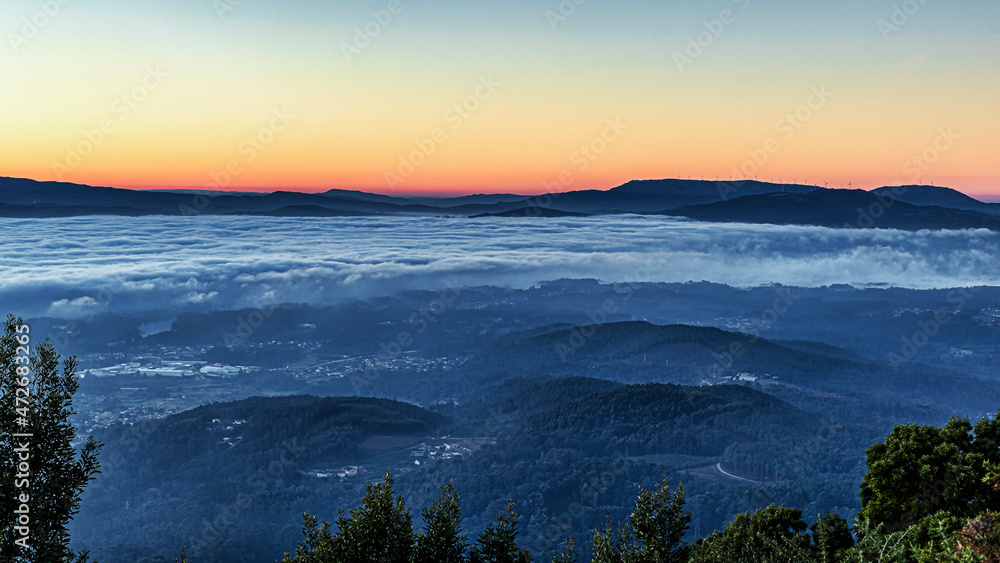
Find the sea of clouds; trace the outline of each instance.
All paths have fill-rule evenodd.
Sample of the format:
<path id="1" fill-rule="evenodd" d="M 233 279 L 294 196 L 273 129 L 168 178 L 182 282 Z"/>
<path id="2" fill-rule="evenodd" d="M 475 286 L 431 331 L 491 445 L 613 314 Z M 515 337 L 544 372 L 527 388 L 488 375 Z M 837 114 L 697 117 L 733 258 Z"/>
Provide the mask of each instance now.
<path id="1" fill-rule="evenodd" d="M 165 217 L 158 216 L 4 220 L 0 252 L 0 310 L 27 316 L 77 318 L 103 311 L 121 313 L 249 308 L 282 303 L 328 304 L 391 294 L 407 289 L 440 289 L 449 285 L 527 287 L 542 281 L 564 278 L 593 278 L 608 282 L 665 282 L 708 281 L 743 287 L 773 284 L 813 287 L 835 284 L 929 288 L 1000 285 L 1000 233 L 984 230 L 937 231 L 847 230 L 816 227 L 702 223 L 660 217 L 616 216 L 564 219 L 399 217 L 357 218 Z"/>

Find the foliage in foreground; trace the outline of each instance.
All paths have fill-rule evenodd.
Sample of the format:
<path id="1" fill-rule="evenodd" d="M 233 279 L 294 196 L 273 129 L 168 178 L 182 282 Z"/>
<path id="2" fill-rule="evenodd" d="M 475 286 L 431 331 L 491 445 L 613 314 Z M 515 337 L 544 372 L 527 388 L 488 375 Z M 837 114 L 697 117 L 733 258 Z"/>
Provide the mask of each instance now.
<path id="1" fill-rule="evenodd" d="M 870 447 L 867 453 L 869 470 L 862 485 L 862 509 L 852 533 L 848 522 L 836 514 L 821 515 L 810 528 L 799 509 L 776 505 L 737 515 L 725 528 L 691 544 L 683 541 L 692 515 L 686 511 L 683 486 L 672 489 L 666 480 L 654 490 L 639 489 L 634 510 L 627 522 L 616 527 L 610 522 L 592 535 L 591 563 L 861 563 L 1000 562 L 1000 422 L 982 419 L 974 427 L 965 419 L 952 419 L 943 427 L 907 425 L 897 426 L 884 442 Z M 394 493 L 391 473 L 380 483 L 368 485 L 361 508 L 339 516 L 334 533 L 330 525 L 306 514 L 304 536 L 294 556 L 286 554 L 283 562 L 321 563 L 346 562 L 407 563 L 528 563 L 532 553 L 517 545 L 518 516 L 510 502 L 470 547 L 462 534 L 459 495 L 449 482 L 438 501 L 423 510 L 425 528 L 416 534 L 403 497 Z M 579 551 L 571 541 L 553 563 L 578 563 Z"/>
<path id="2" fill-rule="evenodd" d="M 89 559 L 86 553 L 77 555 L 69 549 L 68 524 L 78 510 L 83 489 L 100 471 L 98 454 L 102 446 L 91 437 L 78 452 L 73 445 L 77 432 L 69 419 L 74 414 L 73 397 L 78 388 L 75 357 L 62 360 L 52 345 L 35 341 L 22 319 L 7 316 L 0 337 L 0 515 L 0 561 L 7 563 L 73 561 L 85 562 Z"/>

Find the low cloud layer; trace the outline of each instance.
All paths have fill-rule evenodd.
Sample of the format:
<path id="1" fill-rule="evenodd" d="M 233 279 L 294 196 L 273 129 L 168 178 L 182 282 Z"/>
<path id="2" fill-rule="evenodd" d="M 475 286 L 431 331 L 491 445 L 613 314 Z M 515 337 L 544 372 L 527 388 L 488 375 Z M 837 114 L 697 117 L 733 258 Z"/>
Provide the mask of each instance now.
<path id="1" fill-rule="evenodd" d="M 744 287 L 775 283 L 811 287 L 836 284 L 897 286 L 916 289 L 1000 284 L 1000 234 L 986 230 L 905 232 L 885 230 L 860 231 L 811 227 L 696 223 L 667 218 L 613 216 L 577 219 L 317 218 L 180 217 L 97 217 L 7 221 L 2 248 L 3 275 L 0 279 L 0 309 L 28 316 L 80 317 L 99 312 L 172 311 L 243 308 L 278 303 L 325 304 L 389 294 L 408 289 L 440 289 L 448 284 L 522 287 L 558 278 L 595 278 L 605 281 L 660 282 L 709 281 Z"/>

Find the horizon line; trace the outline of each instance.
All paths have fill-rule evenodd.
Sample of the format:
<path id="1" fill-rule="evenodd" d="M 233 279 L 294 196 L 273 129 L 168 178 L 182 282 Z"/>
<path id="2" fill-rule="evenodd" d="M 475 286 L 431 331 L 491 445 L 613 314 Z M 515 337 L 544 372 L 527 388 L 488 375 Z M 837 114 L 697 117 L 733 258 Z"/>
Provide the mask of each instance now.
<path id="1" fill-rule="evenodd" d="M 321 188 L 309 187 L 243 186 L 212 187 L 208 185 L 200 187 L 149 185 L 108 185 L 60 180 L 42 180 L 26 177 L 4 176 L 11 179 L 21 179 L 44 183 L 59 183 L 137 191 L 184 192 L 207 192 L 255 194 L 263 195 L 280 192 L 290 192 L 310 194 L 321 194 L 334 191 L 356 192 L 403 199 L 416 198 L 446 199 L 477 196 L 504 195 L 523 197 L 533 197 L 549 194 L 585 191 L 609 191 L 636 182 L 676 181 L 712 184 L 741 184 L 749 182 L 779 186 L 803 186 L 821 189 L 834 189 L 871 191 L 882 188 L 903 187 L 928 187 L 954 190 L 974 199 L 992 203 L 1000 203 L 1000 189 L 992 193 L 968 192 L 959 188 L 933 183 L 894 183 L 882 184 L 870 183 L 870 187 L 861 187 L 850 181 L 847 186 L 836 185 L 832 186 L 809 182 L 788 182 L 756 179 L 724 180 L 720 179 L 712 180 L 702 178 L 652 178 L 636 179 L 609 187 L 578 187 L 568 186 L 563 190 L 494 190 L 485 191 L 472 189 L 465 191 L 443 189 L 433 190 L 422 189 L 402 190 L 368 187 L 325 187 Z"/>

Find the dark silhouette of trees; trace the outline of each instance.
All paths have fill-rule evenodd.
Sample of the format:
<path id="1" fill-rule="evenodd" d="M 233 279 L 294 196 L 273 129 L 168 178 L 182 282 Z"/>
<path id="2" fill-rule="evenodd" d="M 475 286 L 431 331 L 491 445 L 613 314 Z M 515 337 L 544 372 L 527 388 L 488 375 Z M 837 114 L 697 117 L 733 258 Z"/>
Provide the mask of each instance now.
<path id="1" fill-rule="evenodd" d="M 69 548 L 68 523 L 78 511 L 83 490 L 100 470 L 98 454 L 102 446 L 91 437 L 78 452 L 74 447 L 76 430 L 69 420 L 74 413 L 73 397 L 78 389 L 75 358 L 62 360 L 51 344 L 34 342 L 23 319 L 7 316 L 0 339 L 0 511 L 3 519 L 0 528 L 0 559 L 6 563 L 87 560 L 86 554 L 75 555 Z"/>

